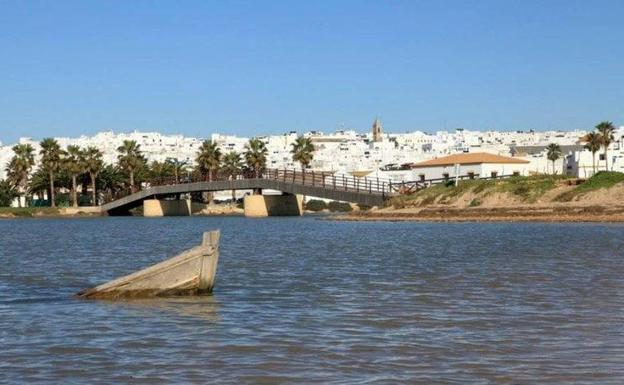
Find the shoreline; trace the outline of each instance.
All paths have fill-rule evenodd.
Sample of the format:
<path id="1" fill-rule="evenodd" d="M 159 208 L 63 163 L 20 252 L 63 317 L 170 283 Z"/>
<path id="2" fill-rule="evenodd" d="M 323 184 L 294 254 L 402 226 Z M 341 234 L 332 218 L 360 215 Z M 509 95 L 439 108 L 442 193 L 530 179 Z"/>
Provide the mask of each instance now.
<path id="1" fill-rule="evenodd" d="M 601 206 L 542 206 L 532 207 L 502 207 L 480 208 L 430 208 L 395 210 L 389 209 L 356 212 L 344 215 L 337 215 L 327 219 L 336 221 L 371 222 L 377 221 L 396 222 L 538 222 L 561 223 L 624 223 L 624 206 L 611 207 Z"/>

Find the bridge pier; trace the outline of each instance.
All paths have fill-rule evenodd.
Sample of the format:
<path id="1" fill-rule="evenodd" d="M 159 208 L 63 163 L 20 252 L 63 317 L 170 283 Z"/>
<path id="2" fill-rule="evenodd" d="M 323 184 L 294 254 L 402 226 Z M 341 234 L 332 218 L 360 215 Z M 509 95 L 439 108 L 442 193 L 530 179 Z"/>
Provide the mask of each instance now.
<path id="1" fill-rule="evenodd" d="M 190 199 L 176 200 L 146 199 L 143 203 L 143 216 L 146 217 L 180 216 L 190 216 L 192 212 L 191 209 L 191 203 Z"/>
<path id="2" fill-rule="evenodd" d="M 249 217 L 285 216 L 299 216 L 303 215 L 303 199 L 302 195 L 282 194 L 284 195 L 249 195 L 244 197 L 244 216 Z"/>

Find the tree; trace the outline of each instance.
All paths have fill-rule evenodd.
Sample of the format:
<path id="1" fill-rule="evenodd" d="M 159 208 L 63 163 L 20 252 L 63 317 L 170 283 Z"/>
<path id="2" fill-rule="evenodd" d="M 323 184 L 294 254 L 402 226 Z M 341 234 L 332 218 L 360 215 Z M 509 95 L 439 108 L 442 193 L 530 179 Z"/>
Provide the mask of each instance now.
<path id="1" fill-rule="evenodd" d="M 10 206 L 12 202 L 15 198 L 19 197 L 19 194 L 17 190 L 9 181 L 5 180 L 0 180 L 0 207 L 6 207 Z"/>
<path id="2" fill-rule="evenodd" d="M 561 149 L 559 145 L 554 143 L 552 143 L 547 146 L 547 157 L 552 163 L 553 169 L 553 173 L 556 174 L 555 165 L 555 161 L 561 158 L 562 153 Z"/>
<path id="3" fill-rule="evenodd" d="M 239 175 L 243 167 L 243 165 L 240 154 L 234 151 L 232 151 L 224 156 L 223 161 L 222 170 L 229 176 L 233 179 L 236 179 L 236 176 Z M 232 191 L 232 205 L 236 200 L 236 196 L 234 188 Z"/>
<path id="4" fill-rule="evenodd" d="M 55 198 L 55 193 L 54 176 L 56 172 L 58 172 L 62 164 L 62 159 L 64 155 L 64 151 L 60 147 L 57 141 L 52 138 L 44 138 L 40 143 L 41 148 L 40 152 L 41 158 L 41 164 L 48 173 L 50 186 L 50 195 L 51 207 L 56 207 Z"/>
<path id="5" fill-rule="evenodd" d="M 122 145 L 117 148 L 118 153 L 118 161 L 120 168 L 127 172 L 129 176 L 129 181 L 130 189 L 132 193 L 135 191 L 135 172 L 145 165 L 146 160 L 145 160 L 140 149 L 140 145 L 134 140 L 124 140 Z"/>
<path id="6" fill-rule="evenodd" d="M 6 168 L 7 176 L 7 181 L 18 191 L 27 191 L 28 177 L 35 163 L 34 158 L 34 148 L 29 144 L 19 144 L 12 147 L 14 154 Z M 21 206 L 21 201 L 18 201 L 18 206 Z"/>
<path id="7" fill-rule="evenodd" d="M 200 147 L 197 152 L 196 157 L 196 161 L 198 170 L 202 176 L 207 176 L 207 181 L 212 181 L 213 177 L 213 172 L 219 169 L 220 164 L 222 155 L 220 150 L 217 145 L 217 143 L 210 140 L 205 140 Z"/>
<path id="8" fill-rule="evenodd" d="M 125 176 L 118 166 L 109 164 L 103 166 L 96 179 L 96 187 L 98 191 L 104 192 L 105 197 L 105 201 L 110 201 L 121 192 L 124 190 L 124 184 Z"/>
<path id="9" fill-rule="evenodd" d="M 596 128 L 601 138 L 601 143 L 604 148 L 605 171 L 608 171 L 608 156 L 607 151 L 609 146 L 614 140 L 614 135 L 615 128 L 612 122 L 608 121 L 603 121 L 596 125 Z"/>
<path id="10" fill-rule="evenodd" d="M 73 207 L 78 207 L 77 190 L 77 177 L 85 171 L 84 158 L 84 154 L 82 150 L 79 146 L 73 145 L 68 145 L 66 152 L 66 156 L 64 160 L 64 167 L 67 172 L 71 175 L 72 183 L 71 187 L 72 203 Z"/>
<path id="11" fill-rule="evenodd" d="M 292 153 L 293 160 L 300 163 L 303 171 L 308 167 L 311 162 L 313 158 L 313 153 L 315 149 L 310 138 L 306 138 L 300 135 L 292 144 L 291 155 Z"/>
<path id="12" fill-rule="evenodd" d="M 153 161 L 149 166 L 149 178 L 157 180 L 157 184 L 162 184 L 163 180 L 167 179 L 172 176 L 173 172 L 171 165 L 167 162 L 163 162 Z"/>
<path id="13" fill-rule="evenodd" d="M 596 166 L 595 155 L 600 149 L 602 145 L 602 139 L 600 134 L 596 132 L 589 132 L 586 137 L 586 144 L 583 146 L 592 153 L 592 157 L 593 173 L 592 175 L 596 173 Z"/>
<path id="14" fill-rule="evenodd" d="M 98 149 L 94 147 L 90 146 L 84 152 L 84 163 L 85 171 L 89 174 L 91 182 L 92 188 L 92 204 L 97 207 L 96 180 L 97 176 L 101 171 L 103 166 L 103 162 L 102 158 L 103 156 L 102 152 Z"/>
<path id="15" fill-rule="evenodd" d="M 244 154 L 245 161 L 248 167 L 253 171 L 256 178 L 259 178 L 260 174 L 266 166 L 267 157 L 268 151 L 264 143 L 260 139 L 254 138 L 249 140 L 245 147 L 246 150 Z"/>
<path id="16" fill-rule="evenodd" d="M 170 168 L 173 173 L 174 179 L 174 184 L 180 183 L 179 182 L 180 174 L 181 174 L 186 171 L 186 166 L 187 168 L 188 162 L 186 161 L 180 161 L 179 159 L 175 158 L 166 158 L 165 163 L 169 165 Z"/>

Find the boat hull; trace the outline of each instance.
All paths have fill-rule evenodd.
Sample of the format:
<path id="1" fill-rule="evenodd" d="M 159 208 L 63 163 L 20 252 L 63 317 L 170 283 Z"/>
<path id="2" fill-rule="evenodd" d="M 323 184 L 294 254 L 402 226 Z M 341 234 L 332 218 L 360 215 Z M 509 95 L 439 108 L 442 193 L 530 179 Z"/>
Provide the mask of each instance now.
<path id="1" fill-rule="evenodd" d="M 131 274 L 113 280 L 90 289 L 79 292 L 77 296 L 84 298 L 96 298 L 109 299 L 183 295 L 195 295 L 211 293 L 214 285 L 219 254 L 219 231 L 204 232 L 203 241 L 201 245 L 190 249 L 174 257 Z"/>

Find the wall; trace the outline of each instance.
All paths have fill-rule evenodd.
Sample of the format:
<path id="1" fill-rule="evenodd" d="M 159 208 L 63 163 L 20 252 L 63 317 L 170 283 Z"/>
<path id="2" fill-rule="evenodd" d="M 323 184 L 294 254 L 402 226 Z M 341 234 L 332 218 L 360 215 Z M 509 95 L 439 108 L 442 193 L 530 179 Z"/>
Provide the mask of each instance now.
<path id="1" fill-rule="evenodd" d="M 144 213 L 144 217 L 180 216 L 187 216 L 191 215 L 191 200 L 164 200 L 150 199 L 143 202 Z"/>
<path id="2" fill-rule="evenodd" d="M 295 216 L 302 215 L 303 211 L 303 200 L 301 195 L 249 195 L 244 197 L 244 214 L 248 217 L 284 216 Z"/>
<path id="3" fill-rule="evenodd" d="M 449 165 L 447 166 L 417 167 L 413 169 L 414 175 L 414 180 L 420 180 L 420 175 L 423 174 L 425 175 L 425 179 L 439 179 L 444 177 L 443 173 L 448 173 L 450 178 L 453 178 L 455 175 L 455 169 L 454 165 Z M 468 175 L 468 173 L 472 172 L 481 176 L 482 170 L 481 164 L 465 164 L 459 166 L 459 176 Z"/>
<path id="4" fill-rule="evenodd" d="M 524 164 L 506 163 L 485 163 L 481 164 L 463 164 L 459 166 L 459 175 L 464 176 L 472 172 L 480 178 L 486 177 L 490 177 L 492 172 L 497 171 L 499 176 L 506 175 L 510 175 L 514 172 L 518 172 L 524 176 L 528 175 L 529 163 Z M 425 179 L 436 179 L 444 177 L 443 173 L 448 173 L 451 180 L 455 175 L 455 169 L 454 165 L 450 165 L 446 166 L 438 166 L 414 168 L 414 180 L 419 180 L 421 174 L 425 174 Z"/>

